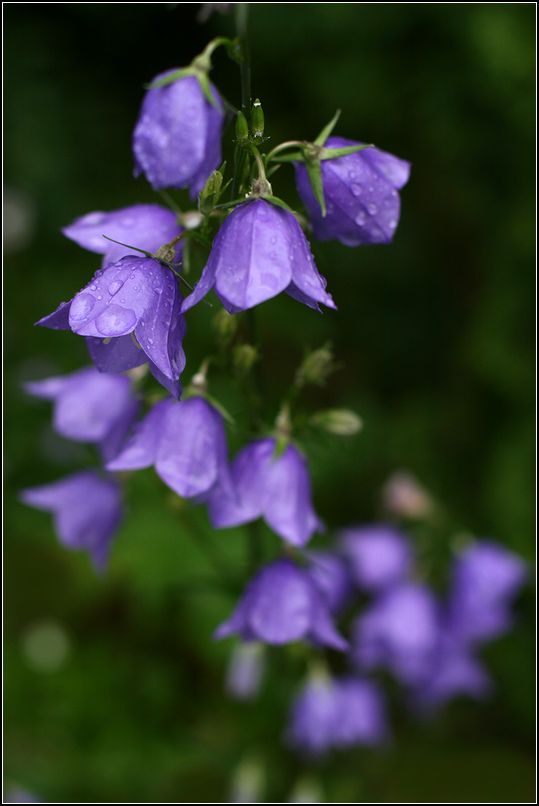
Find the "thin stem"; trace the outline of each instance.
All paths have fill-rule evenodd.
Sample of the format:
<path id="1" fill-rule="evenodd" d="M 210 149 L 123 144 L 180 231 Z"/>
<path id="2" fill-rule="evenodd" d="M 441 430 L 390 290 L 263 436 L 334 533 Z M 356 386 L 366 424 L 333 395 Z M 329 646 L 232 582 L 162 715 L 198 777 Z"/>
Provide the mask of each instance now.
<path id="1" fill-rule="evenodd" d="M 239 59 L 241 90 L 241 108 L 246 117 L 250 115 L 251 84 L 250 58 L 248 46 L 247 35 L 248 3 L 240 3 L 236 5 L 235 14 L 236 30 L 239 47 Z M 235 199 L 239 193 L 242 174 L 247 156 L 242 148 L 236 145 L 234 156 L 234 163 L 235 169 L 231 192 L 231 199 Z"/>
<path id="2" fill-rule="evenodd" d="M 291 140 L 282 143 L 278 145 L 269 152 L 266 157 L 266 163 L 270 162 L 276 154 L 282 151 L 292 147 L 300 147 L 306 144 L 303 142 L 305 141 Z"/>

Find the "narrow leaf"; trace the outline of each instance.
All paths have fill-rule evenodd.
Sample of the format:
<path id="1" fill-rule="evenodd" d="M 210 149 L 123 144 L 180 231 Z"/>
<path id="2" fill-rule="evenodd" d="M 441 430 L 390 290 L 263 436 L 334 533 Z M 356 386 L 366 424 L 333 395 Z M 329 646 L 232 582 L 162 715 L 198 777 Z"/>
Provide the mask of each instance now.
<path id="1" fill-rule="evenodd" d="M 324 195 L 320 161 L 318 159 L 314 160 L 306 160 L 305 165 L 313 193 L 320 206 L 323 218 L 326 214 L 326 207 Z"/>
<path id="2" fill-rule="evenodd" d="M 336 148 L 324 148 L 320 155 L 320 160 L 328 160 L 358 152 L 368 148 L 374 148 L 374 144 L 364 144 L 360 145 L 356 145 Z"/>
<path id="3" fill-rule="evenodd" d="M 190 68 L 182 68 L 172 72 L 167 75 L 153 81 L 145 86 L 146 89 L 154 89 L 166 86 L 175 82 L 188 75 L 193 75 L 194 71 Z"/>
<path id="4" fill-rule="evenodd" d="M 337 110 L 335 114 L 331 120 L 321 131 L 317 137 L 314 141 L 315 145 L 323 146 L 335 127 L 339 119 L 341 114 L 341 110 Z"/>

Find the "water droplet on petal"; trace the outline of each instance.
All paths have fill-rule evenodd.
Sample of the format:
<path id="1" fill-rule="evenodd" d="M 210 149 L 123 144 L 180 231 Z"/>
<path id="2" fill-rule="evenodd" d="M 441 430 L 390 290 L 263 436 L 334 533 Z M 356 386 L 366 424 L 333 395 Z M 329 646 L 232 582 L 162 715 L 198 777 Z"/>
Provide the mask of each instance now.
<path id="1" fill-rule="evenodd" d="M 357 197 L 361 195 L 362 191 L 362 186 L 358 183 L 353 183 L 351 186 L 351 190 L 353 195 Z"/>
<path id="2" fill-rule="evenodd" d="M 365 213 L 362 210 L 357 216 L 355 219 L 355 223 L 359 226 L 364 226 L 366 219 Z"/>
<path id="3" fill-rule="evenodd" d="M 75 296 L 71 304 L 70 313 L 70 318 L 77 321 L 85 319 L 88 315 L 94 306 L 95 300 L 92 295 L 83 292 Z"/>
<path id="4" fill-rule="evenodd" d="M 114 295 L 115 294 L 119 291 L 123 284 L 121 281 L 116 280 L 112 282 L 111 282 L 109 286 L 108 287 L 108 291 L 110 295 Z"/>
<path id="5" fill-rule="evenodd" d="M 367 207 L 369 214 L 375 216 L 378 212 L 378 206 L 372 203 L 367 206 Z"/>
<path id="6" fill-rule="evenodd" d="M 115 304 L 110 304 L 97 318 L 95 323 L 98 330 L 105 336 L 115 336 L 127 333 L 136 325 L 136 315 L 134 311 L 128 308 L 124 308 Z"/>

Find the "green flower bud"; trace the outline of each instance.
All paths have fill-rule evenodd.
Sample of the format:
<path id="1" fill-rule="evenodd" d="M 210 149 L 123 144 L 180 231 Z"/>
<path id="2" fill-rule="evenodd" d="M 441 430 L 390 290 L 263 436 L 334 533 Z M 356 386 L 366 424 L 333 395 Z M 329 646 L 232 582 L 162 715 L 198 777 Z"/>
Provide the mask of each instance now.
<path id="1" fill-rule="evenodd" d="M 212 172 L 199 196 L 199 209 L 204 214 L 208 214 L 215 206 L 218 202 L 220 196 L 223 179 L 223 175 L 218 169 Z"/>
<path id="2" fill-rule="evenodd" d="M 362 429 L 363 425 L 361 418 L 351 410 L 343 409 L 331 409 L 316 413 L 310 421 L 319 428 L 334 435 L 343 436 L 352 436 L 358 433 Z"/>
<path id="3" fill-rule="evenodd" d="M 306 385 L 312 384 L 317 385 L 324 385 L 331 374 L 335 371 L 336 367 L 332 350 L 331 344 L 328 344 L 310 353 L 306 356 L 296 372 L 295 381 L 296 385 L 301 388 Z"/>
<path id="4" fill-rule="evenodd" d="M 261 138 L 264 133 L 264 115 L 261 103 L 259 99 L 256 99 L 253 104 L 251 115 L 251 133 L 256 138 Z"/>
<path id="5" fill-rule="evenodd" d="M 238 322 L 237 317 L 230 314 L 223 308 L 217 313 L 213 319 L 213 324 L 220 342 L 221 346 L 228 346 L 234 337 L 237 331 Z"/>
<path id="6" fill-rule="evenodd" d="M 241 375 L 246 375 L 251 369 L 258 359 L 259 355 L 257 349 L 253 346 L 249 344 L 240 344 L 233 350 L 233 365 L 236 372 Z"/>
<path id="7" fill-rule="evenodd" d="M 248 140 L 249 135 L 249 130 L 247 121 L 245 115 L 240 111 L 238 111 L 236 119 L 235 130 L 236 140 L 240 142 Z"/>

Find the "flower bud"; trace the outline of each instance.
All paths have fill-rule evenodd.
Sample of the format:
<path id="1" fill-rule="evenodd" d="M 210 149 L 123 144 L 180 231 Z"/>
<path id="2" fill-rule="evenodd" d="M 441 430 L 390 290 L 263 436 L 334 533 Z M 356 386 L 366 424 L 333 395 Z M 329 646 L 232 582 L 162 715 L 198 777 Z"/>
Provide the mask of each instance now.
<path id="1" fill-rule="evenodd" d="M 251 115 L 251 132 L 254 138 L 261 138 L 264 133 L 264 115 L 261 103 L 259 99 L 256 99 L 253 104 Z"/>
<path id="2" fill-rule="evenodd" d="M 258 359 L 259 357 L 257 349 L 253 346 L 249 344 L 241 344 L 234 349 L 233 356 L 233 364 L 236 371 L 241 375 L 246 375 L 251 369 Z"/>
<path id="3" fill-rule="evenodd" d="M 213 325 L 214 327 L 220 342 L 220 346 L 227 346 L 232 340 L 236 334 L 238 321 L 232 314 L 229 314 L 223 307 L 215 316 L 213 320 Z"/>
<path id="4" fill-rule="evenodd" d="M 324 385 L 329 377 L 335 369 L 334 358 L 331 346 L 332 345 L 328 344 L 310 353 L 306 356 L 296 372 L 295 382 L 298 387 L 302 387 L 309 384 L 320 385 Z"/>
<path id="5" fill-rule="evenodd" d="M 352 436 L 358 433 L 363 427 L 363 423 L 360 417 L 351 410 L 343 409 L 331 409 L 316 413 L 312 418 L 313 424 L 331 434 L 341 436 Z"/>
<path id="6" fill-rule="evenodd" d="M 215 206 L 218 202 L 220 196 L 223 180 L 223 176 L 219 170 L 214 170 L 209 177 L 204 187 L 199 196 L 199 208 L 201 213 L 208 214 Z"/>
<path id="7" fill-rule="evenodd" d="M 248 140 L 249 135 L 249 130 L 247 121 L 245 115 L 240 111 L 238 111 L 236 119 L 235 130 L 236 140 L 240 142 Z"/>

